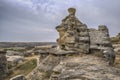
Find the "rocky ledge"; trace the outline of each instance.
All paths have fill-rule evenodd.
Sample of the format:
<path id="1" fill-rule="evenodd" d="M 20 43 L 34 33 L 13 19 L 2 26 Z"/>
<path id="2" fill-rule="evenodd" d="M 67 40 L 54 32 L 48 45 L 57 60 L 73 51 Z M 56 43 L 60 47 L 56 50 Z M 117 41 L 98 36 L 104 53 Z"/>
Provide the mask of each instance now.
<path id="1" fill-rule="evenodd" d="M 89 55 L 81 54 L 83 55 L 74 54 L 72 55 L 67 55 L 61 56 L 51 55 L 45 56 L 47 57 L 43 59 L 38 67 L 30 76 L 28 79 L 29 80 L 119 80 L 120 78 L 120 69 L 114 68 L 113 66 L 109 66 L 106 61 L 105 58 L 94 56 L 96 55 Z"/>
<path id="2" fill-rule="evenodd" d="M 114 67 L 115 53 L 113 49 L 112 45 L 110 41 L 109 33 L 108 28 L 104 25 L 100 25 L 98 30 L 94 29 L 89 29 L 86 24 L 84 24 L 80 21 L 78 19 L 75 15 L 76 9 L 74 8 L 70 8 L 68 9 L 69 15 L 63 19 L 61 24 L 60 25 L 56 27 L 56 29 L 59 33 L 59 37 L 57 40 L 58 46 L 59 47 L 44 51 L 41 51 L 40 56 L 40 60 L 39 67 L 38 65 L 28 77 L 27 75 L 27 80 L 120 80 L 120 69 L 118 69 Z M 97 54 L 97 56 L 94 55 Z M 101 54 L 101 58 L 100 56 Z"/>

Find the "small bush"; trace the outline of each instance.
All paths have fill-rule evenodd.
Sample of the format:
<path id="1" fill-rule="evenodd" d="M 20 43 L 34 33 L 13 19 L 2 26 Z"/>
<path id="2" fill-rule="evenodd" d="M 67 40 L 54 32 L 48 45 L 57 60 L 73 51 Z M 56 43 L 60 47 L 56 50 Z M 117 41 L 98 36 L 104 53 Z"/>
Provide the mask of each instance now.
<path id="1" fill-rule="evenodd" d="M 117 37 L 112 37 L 111 40 L 112 43 L 119 43 L 120 41 L 120 36 L 115 36 Z"/>

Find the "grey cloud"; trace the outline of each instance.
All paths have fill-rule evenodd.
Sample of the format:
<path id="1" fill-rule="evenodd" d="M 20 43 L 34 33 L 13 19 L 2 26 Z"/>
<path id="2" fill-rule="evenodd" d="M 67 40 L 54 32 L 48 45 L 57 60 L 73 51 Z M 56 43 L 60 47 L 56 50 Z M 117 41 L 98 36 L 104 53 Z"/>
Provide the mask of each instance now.
<path id="1" fill-rule="evenodd" d="M 82 22 L 88 23 L 86 24 L 90 27 L 95 27 L 96 29 L 98 25 L 103 24 L 107 25 L 109 29 L 109 31 L 111 35 L 111 36 L 115 36 L 119 31 L 120 33 L 120 26 L 119 28 L 120 24 L 119 22 L 120 20 L 120 15 L 119 17 L 120 12 L 120 8 L 119 10 L 120 5 L 120 1 L 118 0 L 113 1 L 111 0 L 101 0 L 103 1 L 96 0 L 92 0 L 90 3 L 86 4 L 85 5 L 81 7 L 82 6 L 76 6 L 80 8 L 78 9 L 79 11 L 78 17 L 82 20 L 84 21 Z"/>
<path id="2" fill-rule="evenodd" d="M 120 12 L 120 8 L 119 10 L 120 4 L 119 6 L 120 2 L 119 0 L 111 1 L 113 0 L 101 0 L 103 1 L 97 0 L 68 0 L 27 0 L 32 2 L 33 3 L 29 5 L 25 4 L 21 4 L 24 3 L 24 0 L 20 0 L 22 1 L 22 3 L 18 2 L 15 0 L 10 0 L 12 1 L 6 0 L 0 0 L 0 41 L 55 41 L 58 36 L 58 34 L 54 28 L 55 28 L 55 26 L 60 24 L 62 19 L 67 15 L 67 10 L 65 10 L 69 7 L 73 7 L 77 8 L 77 12 L 76 15 L 82 22 L 87 24 L 89 28 L 90 27 L 97 28 L 99 24 L 104 24 L 108 26 L 109 30 L 111 35 L 114 36 L 119 32 L 120 32 L 120 25 L 119 20 L 120 22 L 120 15 L 119 17 Z"/>
<path id="3" fill-rule="evenodd" d="M 2 18 L 0 20 L 0 41 L 42 41 L 46 40 L 51 41 L 55 41 L 54 39 L 56 38 L 51 38 L 55 36 L 48 37 L 53 34 L 55 33 L 51 30 L 54 30 L 55 29 L 51 26 L 56 26 L 51 24 L 50 25 L 50 21 L 47 21 L 46 16 L 42 12 L 37 15 L 30 11 L 26 9 L 26 10 L 21 6 L 22 7 L 18 6 L 12 5 L 6 2 L 3 2 L 3 4 L 1 4 L 0 9 L 1 10 L 0 15 Z M 46 38 L 50 38 L 51 39 L 46 39 Z M 49 18 L 48 20 L 50 20 Z M 37 32 L 38 31 L 40 32 Z"/>

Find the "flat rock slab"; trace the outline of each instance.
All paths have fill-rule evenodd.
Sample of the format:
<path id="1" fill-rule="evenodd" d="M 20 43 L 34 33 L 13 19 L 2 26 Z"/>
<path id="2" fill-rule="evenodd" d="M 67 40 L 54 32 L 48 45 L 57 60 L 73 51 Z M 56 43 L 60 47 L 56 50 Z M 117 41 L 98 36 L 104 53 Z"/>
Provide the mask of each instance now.
<path id="1" fill-rule="evenodd" d="M 104 58 L 97 57 L 93 55 L 86 55 L 80 56 L 80 55 L 64 56 L 64 57 L 62 56 L 48 55 L 49 56 L 45 58 L 40 64 L 38 68 L 37 70 L 36 68 L 36 72 L 32 75 L 30 79 L 27 80 L 120 80 L 120 69 L 113 67 L 108 65 L 105 60 L 102 59 Z"/>
<path id="2" fill-rule="evenodd" d="M 70 51 L 60 50 L 52 49 L 47 52 L 50 54 L 58 55 L 62 55 L 73 54 L 78 54 L 80 52 L 76 51 Z"/>

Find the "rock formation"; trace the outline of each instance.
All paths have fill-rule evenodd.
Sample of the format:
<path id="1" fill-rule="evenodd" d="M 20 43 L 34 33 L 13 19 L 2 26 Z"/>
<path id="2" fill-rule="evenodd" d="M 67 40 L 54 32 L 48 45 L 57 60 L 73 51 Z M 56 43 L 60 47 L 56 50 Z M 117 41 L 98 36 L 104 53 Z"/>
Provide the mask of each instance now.
<path id="1" fill-rule="evenodd" d="M 66 18 L 65 16 L 65 19 L 63 19 L 61 24 L 58 26 L 56 28 L 59 33 L 59 37 L 60 36 L 57 40 L 58 44 L 60 49 L 69 51 L 70 50 L 74 51 L 78 51 L 82 53 L 89 53 L 89 40 L 90 42 L 89 38 L 89 34 L 87 26 L 79 21 L 77 17 L 75 15 L 76 9 L 72 8 L 69 8 L 68 10 L 69 14 Z"/>
<path id="2" fill-rule="evenodd" d="M 107 63 L 106 65 L 106 61 L 102 58 L 91 55 L 84 55 L 82 56 L 78 55 L 80 56 L 73 54 L 75 55 L 61 56 L 57 56 L 53 55 L 49 54 L 51 55 L 45 56 L 47 57 L 42 60 L 41 61 L 40 65 L 33 71 L 27 80 L 119 80 L 120 78 L 120 69 L 117 69 L 108 65 Z"/>
<path id="3" fill-rule="evenodd" d="M 89 29 L 90 43 L 90 48 L 91 50 L 96 49 L 101 49 L 101 50 L 105 49 L 109 47 L 112 47 L 110 40 L 108 29 L 105 25 L 100 25 L 98 30 L 94 29 Z"/>
<path id="4" fill-rule="evenodd" d="M 59 37 L 57 40 L 58 46 L 60 47 L 56 48 L 53 48 L 49 50 L 45 50 L 48 52 L 41 51 L 40 56 L 40 63 L 27 78 L 29 80 L 119 80 L 120 78 L 120 70 L 108 65 L 106 61 L 107 60 L 102 57 L 98 57 L 94 55 L 90 54 L 92 55 L 84 54 L 85 53 L 93 53 L 93 51 L 104 51 L 104 53 L 105 54 L 101 53 L 103 55 L 107 55 L 108 61 L 109 59 L 109 64 L 113 64 L 115 57 L 115 55 L 112 47 L 110 42 L 109 33 L 107 27 L 103 25 L 99 26 L 99 28 L 98 30 L 94 29 L 88 29 L 87 26 L 78 20 L 75 15 L 76 9 L 74 8 L 69 8 L 68 10 L 69 14 L 66 18 L 62 20 L 62 23 L 58 26 L 56 28 L 59 33 Z M 110 52 L 106 50 L 109 48 L 111 50 Z"/>
<path id="5" fill-rule="evenodd" d="M 8 70 L 7 65 L 6 52 L 2 51 L 0 51 L 0 80 L 4 80 L 5 76 L 6 77 Z"/>
<path id="6" fill-rule="evenodd" d="M 77 19 L 75 15 L 76 9 L 74 8 L 69 8 L 68 10 L 69 14 L 66 18 L 65 16 L 65 19 L 63 19 L 61 24 L 60 25 L 56 27 L 56 29 L 59 33 L 59 39 L 58 37 L 57 42 L 59 46 L 59 50 L 70 51 L 76 51 L 80 53 L 89 53 L 95 51 L 103 51 L 107 49 L 107 48 L 111 48 L 112 50 L 112 45 L 110 41 L 109 32 L 107 26 L 103 25 L 100 25 L 98 30 L 94 29 L 91 29 L 87 28 L 87 25 L 82 23 L 82 22 L 78 20 L 78 17 Z"/>

